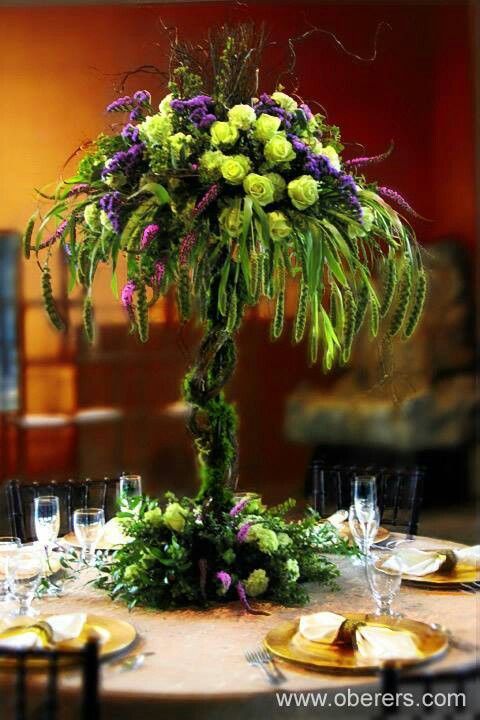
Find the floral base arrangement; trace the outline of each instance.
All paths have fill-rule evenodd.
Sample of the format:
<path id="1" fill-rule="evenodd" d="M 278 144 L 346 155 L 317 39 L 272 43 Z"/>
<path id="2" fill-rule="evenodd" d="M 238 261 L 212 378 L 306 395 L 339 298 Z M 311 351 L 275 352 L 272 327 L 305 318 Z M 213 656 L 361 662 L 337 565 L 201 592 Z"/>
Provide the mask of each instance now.
<path id="1" fill-rule="evenodd" d="M 190 408 L 188 424 L 198 456 L 200 488 L 196 499 L 169 500 L 163 513 L 155 501 L 144 499 L 124 518 L 134 542 L 117 552 L 101 579 L 101 587 L 128 602 L 164 607 L 219 598 L 263 596 L 282 602 L 298 602 L 307 598 L 298 581 L 314 579 L 331 581 L 336 568 L 320 556 L 320 550 L 341 547 L 329 528 L 317 529 L 313 515 L 293 525 L 284 519 L 284 509 L 268 510 L 250 501 L 240 508 L 233 503 L 238 476 L 237 413 L 224 394 L 236 364 L 236 335 L 248 308 L 264 302 L 272 308 L 271 336 L 274 341 L 284 332 L 286 286 L 299 288 L 291 341 L 298 343 L 307 338 L 311 365 L 321 360 L 324 372 L 349 361 L 355 336 L 367 321 L 373 338 L 411 337 L 418 323 L 426 294 L 426 278 L 413 229 L 389 202 L 406 212 L 414 212 L 397 192 L 366 180 L 361 169 L 387 158 L 390 151 L 376 156 L 344 159 L 340 131 L 295 94 L 278 85 L 270 94 L 258 92 L 262 52 L 269 46 L 264 29 L 241 25 L 214 29 L 204 42 L 189 44 L 172 35 L 169 92 L 156 107 L 149 92 L 143 90 L 118 98 L 106 108 L 113 118 L 123 118 L 88 147 L 73 176 L 39 197 L 50 202 L 46 212 L 39 206 L 24 234 L 24 256 L 35 255 L 41 271 L 44 304 L 53 326 L 62 331 L 67 324 L 55 304 L 50 267 L 51 254 L 58 249 L 69 266 L 70 290 L 78 283 L 84 294 L 83 318 L 86 337 L 93 342 L 95 333 L 93 301 L 96 270 L 103 263 L 112 267 L 112 291 L 119 296 L 131 328 L 144 343 L 149 337 L 149 310 L 157 300 L 175 288 L 180 322 L 195 316 L 206 332 L 183 383 L 183 395 Z M 126 269 L 126 282 L 118 292 L 118 267 Z"/>
<path id="2" fill-rule="evenodd" d="M 289 605 L 305 604 L 309 598 L 303 583 L 313 581 L 333 584 L 339 573 L 335 563 L 325 557 L 325 553 L 350 554 L 354 551 L 329 523 L 319 524 L 319 516 L 310 511 L 304 519 L 295 522 L 285 519 L 295 503 L 291 500 L 269 510 L 256 495 L 247 495 L 237 502 L 227 503 L 222 512 L 212 514 L 207 504 L 188 498 L 179 499 L 167 492 L 165 509 L 161 509 L 159 501 L 141 497 L 131 499 L 128 510 L 123 510 L 118 516 L 130 542 L 99 563 L 100 577 L 96 584 L 116 599 L 122 600 L 131 608 L 137 605 L 163 609 L 189 605 L 206 606 L 216 601 L 240 600 L 245 609 L 256 614 L 264 612 L 250 605 L 253 598 Z"/>

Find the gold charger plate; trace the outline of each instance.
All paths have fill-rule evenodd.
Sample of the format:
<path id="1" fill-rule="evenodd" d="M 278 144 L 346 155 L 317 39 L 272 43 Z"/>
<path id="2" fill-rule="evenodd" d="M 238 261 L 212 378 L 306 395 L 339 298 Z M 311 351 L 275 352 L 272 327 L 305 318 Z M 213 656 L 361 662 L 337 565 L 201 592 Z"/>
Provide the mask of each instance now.
<path id="1" fill-rule="evenodd" d="M 70 532 L 62 537 L 60 541 L 66 545 L 77 549 L 81 549 L 81 546 L 76 537 L 74 532 Z M 113 550 L 118 548 L 123 547 L 124 543 L 115 544 L 115 545 L 103 539 L 101 539 L 96 546 L 96 550 Z"/>
<path id="2" fill-rule="evenodd" d="M 425 587 L 442 587 L 455 589 L 461 584 L 468 584 L 480 582 L 480 569 L 458 564 L 453 569 L 451 572 L 445 573 L 438 572 L 429 574 L 420 577 L 406 574 L 402 574 L 402 580 L 409 584 Z"/>
<path id="3" fill-rule="evenodd" d="M 390 536 L 390 531 L 383 527 L 379 527 L 374 542 L 377 543 L 382 542 Z M 352 535 L 349 527 L 348 523 L 344 523 L 337 529 L 341 537 L 346 538 L 344 539 L 352 540 Z"/>
<path id="4" fill-rule="evenodd" d="M 298 630 L 299 619 L 282 623 L 269 631 L 263 642 L 271 653 L 283 660 L 315 670 L 335 673 L 358 674 L 369 674 L 378 670 L 384 661 L 364 660 L 352 648 L 345 645 L 331 645 L 311 642 L 301 636 Z M 419 658 L 395 661 L 398 668 L 426 663 L 443 655 L 448 648 L 448 638 L 442 631 L 436 630 L 424 623 L 410 619 L 384 616 L 377 617 L 361 613 L 342 613 L 346 619 L 365 622 L 374 625 L 382 625 L 390 628 L 409 632 L 413 635 L 419 650 Z"/>
<path id="5" fill-rule="evenodd" d="M 88 614 L 83 630 L 77 638 L 57 643 L 54 648 L 61 650 L 81 650 L 92 635 L 98 639 L 99 660 L 104 660 L 128 650 L 133 644 L 138 636 L 134 626 L 125 621 L 101 615 Z M 47 667 L 47 662 L 43 659 L 34 659 L 29 664 L 35 669 L 42 670 Z M 15 660 L 3 658 L 0 661 L 0 670 L 15 666 Z M 28 623 L 33 624 L 43 618 L 39 616 Z M 67 665 L 74 664 L 74 659 L 71 664 L 67 657 L 62 664 Z"/>

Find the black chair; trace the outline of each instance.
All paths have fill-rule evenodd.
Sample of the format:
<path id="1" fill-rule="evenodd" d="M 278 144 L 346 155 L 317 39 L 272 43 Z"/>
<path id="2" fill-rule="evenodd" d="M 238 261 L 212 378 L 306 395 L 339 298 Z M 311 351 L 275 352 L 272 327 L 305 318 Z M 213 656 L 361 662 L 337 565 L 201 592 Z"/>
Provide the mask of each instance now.
<path id="1" fill-rule="evenodd" d="M 91 639 L 82 650 L 28 650 L 0 649 L 0 702 L 2 720 L 56 720 L 62 718 L 85 720 L 100 720 L 99 685 L 99 664 L 97 642 Z M 82 681 L 78 714 L 73 714 L 76 703 L 69 692 L 68 697 L 62 698 L 59 689 L 59 676 L 62 671 L 71 673 L 74 668 L 80 670 Z M 40 660 L 46 664 L 45 670 L 40 670 L 38 664 Z M 5 663 L 5 671 L 1 666 Z"/>
<path id="2" fill-rule="evenodd" d="M 115 515 L 119 484 L 119 478 L 106 478 L 104 479 L 87 479 L 83 481 L 69 480 L 62 482 L 53 481 L 47 484 L 34 483 L 27 483 L 16 480 L 9 480 L 6 485 L 6 495 L 11 534 L 25 542 L 30 542 L 36 538 L 34 527 L 34 499 L 40 495 L 55 495 L 59 497 L 61 524 L 59 535 L 63 536 L 72 530 L 72 518 L 74 510 L 83 507 L 92 507 L 103 508 L 106 522 Z"/>
<path id="3" fill-rule="evenodd" d="M 451 720 L 456 716 L 472 719 L 480 719 L 480 665 L 446 671 L 437 671 L 420 674 L 403 673 L 392 664 L 386 664 L 380 673 L 380 686 L 382 701 L 378 717 L 389 718 L 393 715 L 400 714 L 402 718 L 407 717 L 412 720 L 421 720 L 429 715 L 446 720 Z M 392 698 L 401 698 L 401 703 L 395 702 Z M 413 700 L 407 700 L 410 706 L 405 705 L 407 696 Z M 449 704 L 442 707 L 444 701 Z"/>
<path id="4" fill-rule="evenodd" d="M 310 497 L 312 507 L 323 517 L 327 517 L 339 509 L 348 509 L 352 502 L 352 481 L 356 475 L 375 475 L 377 479 L 377 495 L 382 524 L 392 530 L 410 535 L 417 535 L 423 487 L 424 471 L 419 467 L 393 469 L 371 466 L 362 467 L 354 466 L 329 465 L 320 458 L 314 458 L 309 465 L 306 481 L 307 493 Z"/>

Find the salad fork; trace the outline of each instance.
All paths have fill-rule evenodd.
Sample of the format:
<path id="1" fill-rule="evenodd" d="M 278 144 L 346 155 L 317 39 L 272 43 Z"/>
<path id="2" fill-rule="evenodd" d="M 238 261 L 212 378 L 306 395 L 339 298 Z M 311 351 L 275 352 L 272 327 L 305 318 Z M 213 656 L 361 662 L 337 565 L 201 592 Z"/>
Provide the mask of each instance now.
<path id="1" fill-rule="evenodd" d="M 261 650 L 257 650 L 253 651 L 245 651 L 245 658 L 249 665 L 260 668 L 265 674 L 268 680 L 271 685 L 277 685 L 284 681 L 282 678 L 283 674 L 279 674 L 274 670 L 270 659 L 263 656 Z"/>

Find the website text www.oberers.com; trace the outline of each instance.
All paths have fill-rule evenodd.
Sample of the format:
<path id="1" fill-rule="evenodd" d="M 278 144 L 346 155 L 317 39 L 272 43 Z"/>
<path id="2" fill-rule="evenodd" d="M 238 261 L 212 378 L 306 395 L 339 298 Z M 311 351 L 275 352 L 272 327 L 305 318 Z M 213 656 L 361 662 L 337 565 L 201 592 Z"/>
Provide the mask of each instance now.
<path id="1" fill-rule="evenodd" d="M 443 692 L 432 693 L 428 692 L 418 695 L 407 692 L 390 693 L 372 692 L 356 692 L 348 688 L 346 691 L 333 693 L 325 692 L 279 692 L 275 694 L 278 708 L 353 708 L 363 709 L 376 708 L 391 708 L 406 709 L 411 708 L 438 709 L 445 708 L 466 709 L 466 694 L 461 692 Z"/>

